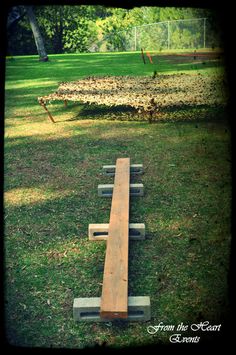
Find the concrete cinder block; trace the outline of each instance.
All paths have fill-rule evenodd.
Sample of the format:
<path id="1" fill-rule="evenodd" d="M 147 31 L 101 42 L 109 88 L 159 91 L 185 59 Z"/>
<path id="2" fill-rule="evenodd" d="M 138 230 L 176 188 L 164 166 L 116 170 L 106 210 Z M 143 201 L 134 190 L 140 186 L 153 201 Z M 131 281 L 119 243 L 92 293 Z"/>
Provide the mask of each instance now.
<path id="1" fill-rule="evenodd" d="M 75 321 L 101 321 L 100 318 L 100 297 L 91 297 L 89 298 L 76 298 L 74 299 L 73 308 L 73 317 Z"/>
<path id="2" fill-rule="evenodd" d="M 98 196 L 103 197 L 112 197 L 113 192 L 114 184 L 99 184 L 98 187 Z M 143 196 L 144 194 L 144 188 L 143 184 L 138 184 L 130 184 L 130 196 Z"/>
<path id="3" fill-rule="evenodd" d="M 130 184 L 130 196 L 143 196 L 144 194 L 144 188 L 143 184 L 139 183 L 135 184 Z"/>
<path id="4" fill-rule="evenodd" d="M 128 320 L 131 321 L 149 321 L 151 318 L 151 312 L 150 297 L 148 296 L 129 296 L 128 299 Z"/>
<path id="5" fill-rule="evenodd" d="M 112 197 L 113 192 L 114 184 L 99 184 L 98 187 L 98 196 L 103 197 Z"/>
<path id="6" fill-rule="evenodd" d="M 143 223 L 130 223 L 129 226 L 129 236 L 131 240 L 144 240 L 145 238 L 145 224 Z"/>
<path id="7" fill-rule="evenodd" d="M 108 232 L 109 224 L 89 224 L 88 230 L 89 240 L 97 241 L 100 240 L 106 240 L 108 236 Z"/>
<path id="8" fill-rule="evenodd" d="M 130 173 L 133 174 L 138 175 L 143 173 L 143 164 L 131 164 L 130 167 Z M 108 176 L 113 176 L 115 175 L 116 165 L 104 165 L 103 168 L 103 173 Z"/>
<path id="9" fill-rule="evenodd" d="M 91 298 L 75 298 L 73 305 L 73 317 L 75 321 L 105 322 L 110 321 L 112 319 L 100 318 L 100 309 L 101 297 L 93 297 Z M 151 318 L 150 296 L 129 296 L 128 299 L 128 319 L 121 319 L 124 321 L 149 321 Z"/>
<path id="10" fill-rule="evenodd" d="M 143 164 L 131 164 L 130 168 L 130 172 L 131 174 L 140 175 L 138 174 L 143 174 Z"/>
<path id="11" fill-rule="evenodd" d="M 108 236 L 109 226 L 109 224 L 89 224 L 88 230 L 89 240 L 95 241 L 102 240 L 107 240 Z M 143 223 L 130 223 L 129 226 L 129 236 L 130 240 L 144 240 L 145 238 L 145 224 Z"/>

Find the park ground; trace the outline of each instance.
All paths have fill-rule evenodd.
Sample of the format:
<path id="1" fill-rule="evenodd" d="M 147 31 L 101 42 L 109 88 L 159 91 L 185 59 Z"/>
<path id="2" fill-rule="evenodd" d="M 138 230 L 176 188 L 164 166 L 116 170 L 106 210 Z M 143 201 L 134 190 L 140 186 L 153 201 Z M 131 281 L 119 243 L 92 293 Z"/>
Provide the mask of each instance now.
<path id="1" fill-rule="evenodd" d="M 224 107 L 217 111 L 208 106 L 200 120 L 195 109 L 187 115 L 172 115 L 153 124 L 143 121 L 128 109 L 110 109 L 71 103 L 65 108 L 62 103 L 52 103 L 51 110 L 57 123 L 51 123 L 36 98 L 53 92 L 61 81 L 75 80 L 89 75 L 152 75 L 154 70 L 162 74 L 181 73 L 210 75 L 224 72 L 224 65 L 220 62 L 170 62 L 160 56 L 158 62 L 143 64 L 139 53 L 72 54 L 70 55 L 51 55 L 47 63 L 40 63 L 36 56 L 6 58 L 4 172 L 4 219 L 5 323 L 7 339 L 13 345 L 32 347 L 75 348 L 92 347 L 96 344 L 117 347 L 138 346 L 169 343 L 169 337 L 173 332 L 158 332 L 154 335 L 147 334 L 147 326 L 161 323 L 176 325 L 182 323 L 188 325 L 208 320 L 212 324 L 222 324 L 222 330 L 229 313 L 227 275 L 229 270 L 231 198 L 231 164 L 230 129 Z M 147 240 L 130 242 L 129 271 L 129 296 L 150 296 L 152 319 L 146 323 L 74 323 L 72 314 L 73 298 L 78 297 L 97 297 L 101 295 L 105 247 L 105 242 L 88 242 L 88 223 L 109 223 L 110 199 L 97 198 L 97 185 L 101 183 L 112 183 L 112 178 L 102 176 L 102 165 L 115 163 L 116 157 L 131 157 L 131 163 L 143 163 L 144 175 L 132 179 L 145 185 L 145 197 L 131 198 L 130 220 L 134 223 L 146 223 Z M 201 341 L 211 341 L 216 334 L 200 332 Z M 184 336 L 194 336 L 188 330 Z"/>

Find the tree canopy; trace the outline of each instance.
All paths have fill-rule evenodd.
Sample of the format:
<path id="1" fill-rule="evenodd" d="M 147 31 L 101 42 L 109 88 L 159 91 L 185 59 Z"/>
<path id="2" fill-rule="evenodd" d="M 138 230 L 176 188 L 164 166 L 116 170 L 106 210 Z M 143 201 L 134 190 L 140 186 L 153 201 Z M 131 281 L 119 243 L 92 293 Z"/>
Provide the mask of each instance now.
<path id="1" fill-rule="evenodd" d="M 104 38 L 108 38 L 107 50 L 112 49 L 117 49 L 122 50 L 125 46 L 124 40 L 118 35 L 122 31 L 127 31 L 135 26 L 169 20 L 188 19 L 199 17 L 207 17 L 214 24 L 214 15 L 211 10 L 191 8 L 155 7 L 135 7 L 131 9 L 115 8 L 96 5 L 75 5 L 71 6 L 65 5 L 43 5 L 39 6 L 34 6 L 34 11 L 39 27 L 41 33 L 44 39 L 45 49 L 48 54 L 57 53 L 74 53 L 98 50 L 102 45 Z M 7 31 L 8 45 L 8 54 L 14 55 L 33 54 L 37 53 L 32 32 L 27 16 L 24 16 L 24 11 L 23 6 L 14 7 L 14 13 L 17 20 L 14 25 L 8 27 Z M 176 32 L 175 37 L 180 36 L 185 36 L 186 40 L 192 34 L 186 31 L 179 34 Z M 7 21 L 12 22 L 12 10 Z"/>

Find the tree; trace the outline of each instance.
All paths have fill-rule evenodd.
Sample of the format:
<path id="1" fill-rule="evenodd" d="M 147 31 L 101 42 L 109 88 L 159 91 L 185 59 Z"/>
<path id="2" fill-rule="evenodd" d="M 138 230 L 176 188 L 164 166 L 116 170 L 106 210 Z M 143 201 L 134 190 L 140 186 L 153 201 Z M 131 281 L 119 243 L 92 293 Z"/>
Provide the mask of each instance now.
<path id="1" fill-rule="evenodd" d="M 76 5 L 72 6 L 64 5 L 51 5 L 49 6 L 40 6 L 35 8 L 35 13 L 37 16 L 39 25 L 42 32 L 47 40 L 46 44 L 49 51 L 53 53 L 74 52 L 72 53 L 86 51 L 97 38 L 97 33 L 95 20 L 99 15 L 105 16 L 105 12 L 103 8 L 94 6 Z"/>
<path id="2" fill-rule="evenodd" d="M 25 6 L 26 10 L 29 20 L 30 24 L 33 34 L 35 42 L 39 56 L 39 60 L 42 61 L 48 61 L 48 57 L 45 48 L 43 38 L 40 31 L 32 6 Z"/>

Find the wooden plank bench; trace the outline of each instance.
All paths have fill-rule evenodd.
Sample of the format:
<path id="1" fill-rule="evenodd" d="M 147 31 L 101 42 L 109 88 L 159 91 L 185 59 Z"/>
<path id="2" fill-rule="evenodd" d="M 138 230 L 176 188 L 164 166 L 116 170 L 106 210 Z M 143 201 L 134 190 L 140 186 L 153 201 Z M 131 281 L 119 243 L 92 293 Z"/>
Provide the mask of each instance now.
<path id="1" fill-rule="evenodd" d="M 141 224 L 129 224 L 130 183 L 130 173 L 133 172 L 139 174 L 142 169 L 142 164 L 134 165 L 135 169 L 131 168 L 130 162 L 130 158 L 120 158 L 112 168 L 112 172 L 115 176 L 112 194 L 112 199 L 109 225 L 103 224 L 96 224 L 89 225 L 89 240 L 106 240 L 106 250 L 103 279 L 102 293 L 101 298 L 97 297 L 87 298 L 78 298 L 74 299 L 73 312 L 75 321 L 103 321 L 119 319 L 134 321 L 145 321 L 150 319 L 150 299 L 148 296 L 128 297 L 128 265 L 129 239 L 141 240 L 145 238 L 145 225 Z M 132 226 L 142 232 L 138 235 L 132 237 Z M 108 235 L 103 235 L 97 239 L 94 236 L 96 230 L 100 233 L 104 234 L 106 230 Z M 107 166 L 105 166 L 104 173 L 107 173 Z"/>
<path id="2" fill-rule="evenodd" d="M 127 318 L 128 308 L 128 256 L 129 234 L 129 199 L 130 171 L 130 158 L 117 159 L 115 177 L 109 225 L 109 237 L 107 241 L 106 254 L 104 272 L 102 293 L 101 302 L 101 309 L 100 313 L 102 318 Z"/>

